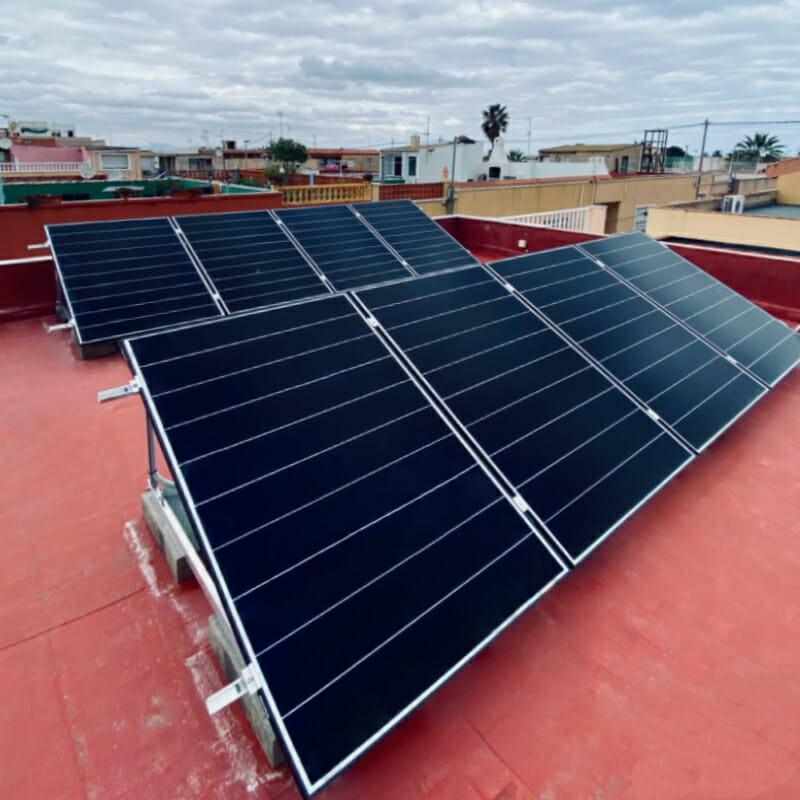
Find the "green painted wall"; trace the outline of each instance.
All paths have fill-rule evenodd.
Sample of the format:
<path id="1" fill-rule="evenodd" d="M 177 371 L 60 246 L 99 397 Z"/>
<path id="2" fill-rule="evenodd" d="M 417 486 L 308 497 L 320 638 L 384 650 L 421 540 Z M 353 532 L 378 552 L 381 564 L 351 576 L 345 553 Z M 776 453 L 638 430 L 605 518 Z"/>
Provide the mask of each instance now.
<path id="1" fill-rule="evenodd" d="M 79 200 L 93 200 L 114 199 L 114 192 L 105 190 L 125 186 L 143 187 L 142 191 L 136 194 L 137 197 L 152 197 L 164 193 L 170 185 L 176 188 L 188 188 L 196 186 L 210 186 L 206 182 L 184 179 L 164 180 L 118 181 L 94 181 L 14 183 L 3 183 L 6 204 L 25 203 L 28 196 L 35 195 L 61 196 L 64 201 Z M 234 194 L 251 193 L 251 190 L 246 187 L 222 185 L 222 194 Z"/>

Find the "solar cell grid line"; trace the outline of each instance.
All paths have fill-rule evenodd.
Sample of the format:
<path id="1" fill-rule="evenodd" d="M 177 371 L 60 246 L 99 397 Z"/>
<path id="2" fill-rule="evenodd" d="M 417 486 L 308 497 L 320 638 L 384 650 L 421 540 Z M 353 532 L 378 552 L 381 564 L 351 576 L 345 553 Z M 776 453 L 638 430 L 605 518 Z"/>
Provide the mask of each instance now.
<path id="1" fill-rule="evenodd" d="M 168 217 L 131 220 L 53 225 L 45 227 L 58 277 L 73 322 L 77 343 L 81 345 L 117 340 L 136 333 L 222 315 L 222 310 L 173 229 Z"/>
<path id="2" fill-rule="evenodd" d="M 774 386 L 800 362 L 800 335 L 782 322 L 659 242 L 641 233 L 632 233 L 584 243 L 580 247 L 669 313 L 737 362 L 770 387 Z"/>
<path id="3" fill-rule="evenodd" d="M 419 274 L 428 274 L 447 269 L 478 265 L 477 259 L 447 232 L 410 200 L 397 200 L 355 204 L 350 207 L 364 217 L 369 225 Z"/>
<path id="4" fill-rule="evenodd" d="M 332 284 L 336 292 L 410 277 L 414 274 L 403 265 L 393 253 L 344 205 L 330 205 L 320 207 L 279 209 L 272 212 L 279 221 L 284 224 L 293 238 Z"/>
<path id="5" fill-rule="evenodd" d="M 340 295 L 241 315 L 125 341 L 124 351 L 142 386 L 143 399 L 199 539 L 247 655 L 256 670 L 269 711 L 304 794 L 316 792 L 425 699 L 565 574 L 568 568 L 412 378 L 381 341 L 347 297 Z"/>
<path id="6" fill-rule="evenodd" d="M 332 291 L 325 283 L 321 274 L 305 259 L 268 211 L 259 211 L 179 216 L 175 220 L 198 259 L 211 278 L 231 313 L 328 294 Z"/>
<path id="7" fill-rule="evenodd" d="M 646 414 L 610 380 L 481 267 L 419 278 L 413 281 L 357 292 L 357 298 L 370 312 L 394 347 L 409 361 L 481 453 L 530 508 L 535 518 L 577 564 L 692 458 L 692 452 Z"/>
<path id="8" fill-rule="evenodd" d="M 557 326 L 605 370 L 669 425 L 697 451 L 702 451 L 764 394 L 764 387 L 661 309 L 573 246 L 493 262 L 489 267 L 517 290 L 537 311 Z"/>

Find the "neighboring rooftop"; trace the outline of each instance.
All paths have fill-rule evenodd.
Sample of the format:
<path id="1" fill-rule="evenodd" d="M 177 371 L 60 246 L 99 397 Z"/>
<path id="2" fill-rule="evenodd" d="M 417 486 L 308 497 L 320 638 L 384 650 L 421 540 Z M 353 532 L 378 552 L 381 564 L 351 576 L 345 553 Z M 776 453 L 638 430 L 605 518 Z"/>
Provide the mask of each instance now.
<path id="1" fill-rule="evenodd" d="M 800 219 L 800 206 L 784 204 L 771 204 L 768 205 L 750 208 L 746 208 L 743 213 L 748 215 L 770 217 L 775 217 L 789 219 Z"/>

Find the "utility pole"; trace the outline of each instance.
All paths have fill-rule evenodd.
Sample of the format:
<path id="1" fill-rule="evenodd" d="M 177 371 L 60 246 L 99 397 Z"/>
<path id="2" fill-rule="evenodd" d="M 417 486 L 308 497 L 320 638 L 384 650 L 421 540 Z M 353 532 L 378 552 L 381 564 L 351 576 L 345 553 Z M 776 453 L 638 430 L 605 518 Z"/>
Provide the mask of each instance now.
<path id="1" fill-rule="evenodd" d="M 427 115 L 426 130 L 426 147 L 429 143 L 430 141 L 430 115 Z"/>
<path id="2" fill-rule="evenodd" d="M 699 197 L 702 178 L 702 171 L 709 123 L 709 119 L 705 119 L 701 148 L 700 153 L 700 158 L 698 170 L 698 175 L 696 181 L 696 186 L 695 201 Z"/>
<path id="3" fill-rule="evenodd" d="M 283 138 L 283 112 L 279 110 L 278 114 L 280 122 L 280 137 Z"/>
<path id="4" fill-rule="evenodd" d="M 249 157 L 248 149 L 249 139 L 245 139 L 244 141 L 245 149 L 245 169 L 249 169 L 249 160 L 248 155 Z"/>
<path id="5" fill-rule="evenodd" d="M 527 145 L 526 158 L 530 158 L 531 148 L 532 123 L 532 117 L 528 115 L 528 124 Z"/>
<path id="6" fill-rule="evenodd" d="M 456 153 L 458 141 L 458 137 L 454 137 L 453 144 L 453 150 L 452 169 L 450 177 L 450 187 L 446 204 L 447 215 L 451 215 L 454 213 L 455 191 L 455 177 L 456 157 Z"/>

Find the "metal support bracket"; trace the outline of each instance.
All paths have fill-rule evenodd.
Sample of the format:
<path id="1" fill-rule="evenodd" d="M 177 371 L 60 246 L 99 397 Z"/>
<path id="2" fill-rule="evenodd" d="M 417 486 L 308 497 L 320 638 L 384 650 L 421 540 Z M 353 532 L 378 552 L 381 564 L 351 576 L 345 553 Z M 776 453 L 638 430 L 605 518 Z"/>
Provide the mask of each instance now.
<path id="1" fill-rule="evenodd" d="M 140 393 L 141 387 L 137 378 L 133 378 L 128 384 L 122 386 L 109 389 L 98 392 L 98 403 L 102 403 Z"/>
<path id="2" fill-rule="evenodd" d="M 258 691 L 259 686 L 254 665 L 250 664 L 245 667 L 238 679 L 206 698 L 205 703 L 209 714 L 214 715 L 247 694 L 254 694 Z"/>
<path id="3" fill-rule="evenodd" d="M 46 333 L 51 333 L 57 331 L 72 329 L 74 326 L 73 320 L 69 320 L 69 321 L 52 325 L 46 325 Z"/>
<path id="4" fill-rule="evenodd" d="M 27 250 L 46 249 L 50 249 L 50 245 L 48 241 L 44 243 L 36 244 L 31 244 L 27 245 Z"/>

